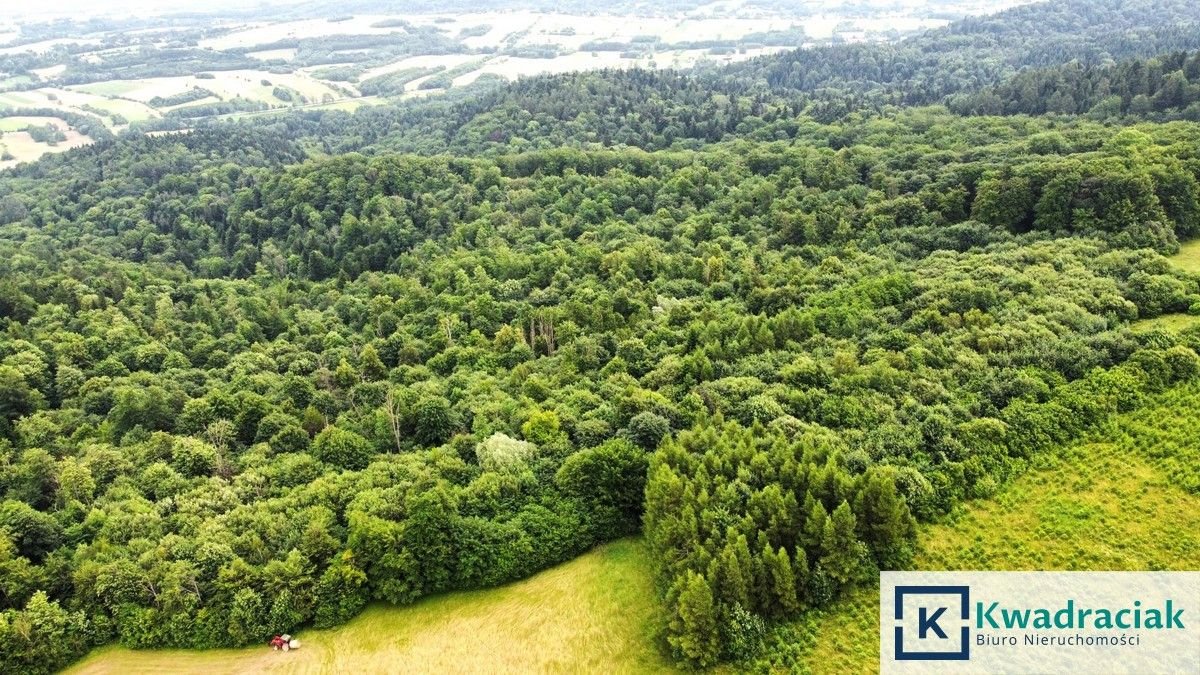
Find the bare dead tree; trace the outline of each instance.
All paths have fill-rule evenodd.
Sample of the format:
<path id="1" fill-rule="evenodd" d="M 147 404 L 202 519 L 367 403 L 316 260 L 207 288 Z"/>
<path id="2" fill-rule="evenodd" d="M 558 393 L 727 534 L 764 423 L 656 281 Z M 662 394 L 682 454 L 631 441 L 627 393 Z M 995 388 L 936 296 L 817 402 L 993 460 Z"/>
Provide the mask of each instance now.
<path id="1" fill-rule="evenodd" d="M 531 348 L 536 350 L 539 342 L 543 345 L 546 355 L 551 356 L 556 352 L 556 339 L 553 319 L 547 318 L 545 314 L 540 314 L 530 319 L 529 330 L 529 343 Z"/>
<path id="2" fill-rule="evenodd" d="M 401 416 L 400 403 L 395 397 L 393 389 L 389 388 L 385 400 L 384 409 L 398 454 L 401 450 Z"/>

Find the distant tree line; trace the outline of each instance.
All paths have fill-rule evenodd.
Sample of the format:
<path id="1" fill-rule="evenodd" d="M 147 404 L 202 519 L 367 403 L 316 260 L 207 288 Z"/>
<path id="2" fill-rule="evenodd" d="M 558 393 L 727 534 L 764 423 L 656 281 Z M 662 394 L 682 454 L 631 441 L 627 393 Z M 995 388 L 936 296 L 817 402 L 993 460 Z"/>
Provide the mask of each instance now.
<path id="1" fill-rule="evenodd" d="M 1200 52 L 1178 52 L 1155 58 L 1134 59 L 1111 65 L 1086 65 L 1076 62 L 1049 68 L 1027 70 L 998 85 L 973 94 L 955 96 L 949 103 L 950 109 L 965 114 L 1021 114 L 1038 115 L 1046 113 L 1085 114 L 1095 119 L 1109 119 L 1126 115 L 1146 119 L 1179 119 L 1200 120 Z"/>

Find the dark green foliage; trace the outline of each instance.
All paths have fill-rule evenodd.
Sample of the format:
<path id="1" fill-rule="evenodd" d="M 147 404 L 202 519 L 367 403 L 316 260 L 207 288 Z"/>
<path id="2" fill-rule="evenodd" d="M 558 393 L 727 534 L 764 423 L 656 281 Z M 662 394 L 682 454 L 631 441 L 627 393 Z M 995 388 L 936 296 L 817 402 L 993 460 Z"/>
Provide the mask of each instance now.
<path id="1" fill-rule="evenodd" d="M 646 450 L 652 450 L 656 448 L 663 438 L 667 436 L 671 430 L 669 421 L 660 415 L 647 411 L 639 413 L 630 419 L 626 432 L 630 439 L 637 445 Z"/>
<path id="2" fill-rule="evenodd" d="M 402 69 L 362 81 L 358 85 L 359 90 L 365 95 L 399 95 L 405 92 L 407 84 L 415 80 L 432 76 L 444 70 L 444 66 L 436 67 L 419 67 Z"/>
<path id="3" fill-rule="evenodd" d="M 313 441 L 312 448 L 313 456 L 328 464 L 345 469 L 357 470 L 365 468 L 370 462 L 374 454 L 374 450 L 366 439 L 354 432 L 341 429 L 335 426 L 330 426 L 319 433 Z"/>
<path id="4" fill-rule="evenodd" d="M 421 397 L 413 407 L 414 428 L 413 430 L 414 440 L 419 444 L 425 447 L 439 445 L 448 440 L 450 436 L 459 426 L 458 415 L 445 398 L 438 396 Z"/>
<path id="5" fill-rule="evenodd" d="M 156 96 L 150 99 L 149 103 L 155 107 L 166 107 L 182 105 L 200 100 L 205 98 L 217 96 L 212 91 L 201 87 L 194 87 L 182 92 L 164 97 L 160 96 Z"/>
<path id="6" fill-rule="evenodd" d="M 29 135 L 31 139 L 39 143 L 44 143 L 50 145 L 55 145 L 59 142 L 66 140 L 66 136 L 55 124 L 46 124 L 44 125 L 30 125 L 25 130 Z"/>
<path id="7" fill-rule="evenodd" d="M 353 556 L 346 551 L 322 574 L 316 588 L 316 597 L 317 607 L 314 623 L 316 627 L 329 627 L 343 623 L 356 615 L 365 605 L 368 599 L 367 574 L 353 565 Z"/>
<path id="8" fill-rule="evenodd" d="M 70 612 L 62 608 L 58 602 L 48 600 L 46 593 L 39 590 L 22 610 L 10 610 L 0 613 L 0 671 L 34 675 L 53 673 L 85 653 L 93 644 L 87 630 L 87 620 L 82 612 Z"/>
<path id="9" fill-rule="evenodd" d="M 897 489 L 894 477 L 882 470 L 874 470 L 867 473 L 863 490 L 857 495 L 853 511 L 859 515 L 857 526 L 860 537 L 871 550 L 876 565 L 882 570 L 898 570 L 905 569 L 912 556 L 911 543 L 915 533 L 909 508 Z"/>
<path id="10" fill-rule="evenodd" d="M 250 112 L 268 109 L 267 105 L 258 100 L 236 97 L 231 99 L 212 102 L 190 104 L 175 108 L 165 113 L 166 118 L 179 118 L 183 119 L 198 118 L 241 112 Z"/>
<path id="11" fill-rule="evenodd" d="M 740 605 L 736 604 L 728 610 L 727 615 L 721 629 L 722 658 L 732 661 L 739 661 L 751 658 L 757 653 L 767 632 L 767 626 L 762 617 L 746 610 Z"/>
<path id="12" fill-rule="evenodd" d="M 564 494 L 581 500 L 586 508 L 596 514 L 609 513 L 610 524 L 603 527 L 603 539 L 609 539 L 640 531 L 643 495 L 648 461 L 644 451 L 623 440 L 611 440 L 597 447 L 580 451 L 568 457 L 557 472 L 556 483 Z"/>
<path id="13" fill-rule="evenodd" d="M 1169 225 L 1163 245 L 1191 231 L 1196 174 L 1184 124 L 1129 130 L 1020 121 L 988 131 L 939 111 L 905 111 L 885 126 L 811 126 L 802 144 L 739 142 L 694 153 L 548 150 L 492 160 L 350 155 L 275 169 L 296 159 L 296 147 L 270 134 L 241 136 L 203 129 L 178 139 L 131 138 L 21 168 L 0 181 L 25 213 L 4 228 L 8 333 L 0 349 L 0 397 L 8 423 L 0 481 L 15 561 L 12 610 L 64 568 L 58 599 L 128 645 L 241 645 L 302 624 L 340 624 L 373 599 L 405 604 L 434 591 L 492 585 L 521 577 L 639 527 L 643 482 L 651 512 L 646 521 L 666 589 L 686 590 L 677 649 L 698 662 L 751 651 L 758 619 L 795 616 L 879 569 L 905 566 L 914 516 L 933 518 L 967 496 L 985 495 L 1029 454 L 1061 441 L 1148 391 L 1196 374 L 1195 355 L 1167 339 L 1152 345 L 1126 328 L 1134 318 L 1187 309 L 1200 298 L 1194 279 L 1171 271 L 1156 252 L 1130 248 Z M 54 198 L 59 187 L 81 183 L 101 199 L 88 203 Z M 971 148 L 913 159 L 947 133 Z M 154 557 L 135 555 L 142 539 L 167 542 Z M 33 238 L 36 228 L 54 228 L 62 241 Z M 162 503 L 196 518 L 164 517 Z"/>
<path id="14" fill-rule="evenodd" d="M 22 502 L 9 500 L 0 503 L 0 527 L 15 546 L 17 553 L 35 563 L 40 563 L 53 551 L 63 543 L 63 534 L 61 526 L 50 514 L 41 512 Z"/>
<path id="15" fill-rule="evenodd" d="M 1084 64 L 1074 61 L 1061 66 L 1023 71 L 1000 84 L 977 92 L 955 96 L 949 102 L 950 109 L 969 114 L 1041 114 L 1046 113 L 1083 114 L 1096 119 L 1116 118 L 1126 114 L 1159 119 L 1183 119 L 1200 120 L 1200 52 L 1175 52 L 1160 57 L 1127 60 L 1117 64 Z"/>
<path id="16" fill-rule="evenodd" d="M 1195 28 L 1200 22 L 1200 10 L 1185 0 L 1064 0 L 1018 7 L 1002 13 L 970 18 L 893 45 L 861 44 L 797 50 L 779 58 L 746 65 L 745 70 L 765 69 L 767 81 L 774 86 L 811 91 L 824 88 L 880 90 L 906 103 L 927 103 L 979 83 L 995 82 L 1025 66 L 1049 66 L 1077 59 L 1092 64 L 1103 59 L 1153 55 L 1200 46 Z"/>
<path id="17" fill-rule="evenodd" d="M 694 623 L 680 612 L 695 611 L 677 598 L 685 587 L 700 595 L 698 577 L 712 590 L 715 612 L 736 624 L 723 629 L 730 636 L 741 636 L 741 610 L 766 618 L 792 617 L 808 606 L 823 606 L 843 591 L 869 579 L 879 569 L 903 569 L 911 558 L 915 523 L 912 511 L 926 515 L 945 511 L 973 487 L 993 482 L 1021 459 L 1100 426 L 1110 416 L 1133 407 L 1138 397 L 1195 377 L 1200 359 L 1187 347 L 1178 344 L 1165 351 L 1149 348 L 1135 352 L 1124 364 L 1107 371 L 1097 369 L 1085 377 L 1059 387 L 1045 401 L 1013 400 L 1000 412 L 1000 420 L 983 418 L 951 428 L 925 420 L 927 442 L 964 453 L 962 460 L 926 456 L 924 475 L 888 464 L 870 466 L 844 443 L 867 440 L 797 423 L 788 433 L 709 420 L 665 443 L 652 459 L 646 491 L 646 533 L 659 567 L 660 584 L 670 611 L 667 638 L 685 660 L 701 666 L 708 657 Z"/>
<path id="18" fill-rule="evenodd" d="M 1146 4 L 1101 2 L 1079 30 L 1051 21 L 1079 3 L 1023 8 L 884 47 L 833 46 L 692 76 L 644 71 L 564 75 L 359 113 L 304 113 L 236 124 L 198 124 L 186 136 L 126 136 L 19 167 L 0 176 L 0 671 L 56 669 L 95 643 L 197 648 L 251 644 L 307 625 L 338 626 L 373 601 L 408 603 L 431 593 L 503 584 L 569 558 L 601 541 L 646 529 L 667 614 L 666 643 L 680 659 L 698 667 L 752 656 L 772 623 L 824 605 L 877 571 L 909 564 L 915 520 L 940 517 L 966 498 L 986 496 L 1037 453 L 1095 427 L 1154 392 L 1200 375 L 1196 336 L 1130 330 L 1132 321 L 1200 307 L 1199 282 L 1162 259 L 1200 227 L 1196 124 L 1180 121 L 1111 127 L 1080 117 L 962 119 L 943 108 L 884 108 L 884 102 L 931 101 L 1074 55 L 1085 73 L 1106 72 L 1092 46 L 1104 23 L 1113 57 L 1190 44 L 1192 5 L 1174 1 L 1141 24 Z M 1163 76 L 1114 115 L 1172 116 L 1188 101 L 1192 60 L 1163 61 Z M 164 50 L 164 71 L 224 60 L 190 49 Z M 300 62 L 330 63 L 332 44 L 293 40 Z M 398 54 L 421 41 L 457 50 L 449 39 L 407 24 Z M 207 115 L 250 105 L 235 101 L 184 107 L 178 115 Z M 122 65 L 120 58 L 69 75 L 85 80 Z M 394 93 L 412 72 L 373 84 Z"/>

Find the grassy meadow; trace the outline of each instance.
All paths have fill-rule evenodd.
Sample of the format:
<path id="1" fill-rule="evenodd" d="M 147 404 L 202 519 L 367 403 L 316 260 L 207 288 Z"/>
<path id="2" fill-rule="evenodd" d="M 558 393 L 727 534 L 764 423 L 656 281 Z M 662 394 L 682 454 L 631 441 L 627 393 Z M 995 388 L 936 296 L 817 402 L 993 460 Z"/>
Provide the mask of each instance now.
<path id="1" fill-rule="evenodd" d="M 1200 239 L 1195 239 L 1182 244 L 1179 252 L 1170 258 L 1171 262 L 1177 267 L 1188 272 L 1195 273 L 1200 273 Z"/>
<path id="2" fill-rule="evenodd" d="M 1033 468 L 1007 485 L 991 499 L 971 502 L 947 523 L 921 527 L 915 568 L 933 570 L 1200 570 L 1200 490 L 1195 467 L 1200 466 L 1200 385 L 1193 384 L 1163 394 L 1142 409 L 1116 418 L 1102 431 L 1056 453 L 1037 458 Z M 826 610 L 805 618 L 783 632 L 792 643 L 789 647 L 816 673 L 863 673 L 878 670 L 878 588 L 860 590 Z"/>
<path id="3" fill-rule="evenodd" d="M 1160 329 L 1176 333 L 1200 324 L 1200 316 L 1188 314 L 1177 313 L 1168 314 L 1148 319 L 1144 319 L 1134 322 L 1131 327 L 1134 332 L 1146 332 Z"/>

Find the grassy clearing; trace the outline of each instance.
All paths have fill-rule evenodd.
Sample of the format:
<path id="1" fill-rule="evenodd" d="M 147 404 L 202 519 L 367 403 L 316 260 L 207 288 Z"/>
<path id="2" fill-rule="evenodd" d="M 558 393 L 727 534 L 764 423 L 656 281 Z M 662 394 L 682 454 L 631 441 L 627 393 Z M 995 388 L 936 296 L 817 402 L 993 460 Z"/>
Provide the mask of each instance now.
<path id="1" fill-rule="evenodd" d="M 95 114 L 83 108 L 90 106 L 121 115 L 130 121 L 147 119 L 158 115 L 154 109 L 143 103 L 123 98 L 111 98 L 79 89 L 50 88 L 0 93 L 0 108 L 44 108 L 75 112 L 81 114 Z M 104 89 L 100 84 L 95 86 Z M 102 85 L 115 84 L 110 82 Z M 85 85 L 90 88 L 94 85 Z"/>
<path id="2" fill-rule="evenodd" d="M 1170 314 L 1138 321 L 1132 324 L 1131 329 L 1140 332 L 1161 329 L 1176 332 L 1184 330 L 1200 324 L 1200 316 L 1181 314 Z M 1178 269 L 1195 274 L 1200 274 L 1200 238 L 1182 244 L 1179 252 L 1167 259 Z"/>
<path id="3" fill-rule="evenodd" d="M 1131 329 L 1136 332 L 1146 332 L 1159 329 L 1175 332 L 1179 332 L 1200 324 L 1200 316 L 1180 313 L 1163 315 L 1158 317 L 1136 321 L 1131 325 Z"/>
<path id="4" fill-rule="evenodd" d="M 1200 273 L 1200 239 L 1196 239 L 1182 244 L 1179 253 L 1169 258 L 1174 265 L 1183 270 L 1192 273 Z"/>
<path id="5" fill-rule="evenodd" d="M 27 91 L 13 91 L 0 94 L 0 107 L 8 107 L 12 108 L 33 106 L 41 103 L 45 99 L 35 95 L 31 92 Z"/>
<path id="6" fill-rule="evenodd" d="M 287 61 L 293 60 L 297 52 L 296 48 L 284 48 L 282 49 L 267 50 L 247 53 L 247 56 L 262 60 L 270 60 L 279 59 Z"/>
<path id="7" fill-rule="evenodd" d="M 118 114 L 130 121 L 138 121 L 153 118 L 159 116 L 154 108 L 139 102 L 121 98 L 98 98 L 90 103 L 90 105 L 110 113 Z"/>
<path id="8" fill-rule="evenodd" d="M 923 527 L 920 534 L 916 568 L 933 570 L 1190 570 L 1200 568 L 1200 487 L 1195 478 L 1200 452 L 1194 441 L 1200 429 L 1200 384 L 1165 393 L 1145 408 L 1114 420 L 1105 430 L 1054 455 L 1040 458 L 1036 467 L 1012 482 L 991 500 L 972 502 L 948 523 Z M 863 589 L 797 626 L 799 658 L 815 673 L 874 672 L 878 667 L 878 589 Z"/>
<path id="9" fill-rule="evenodd" d="M 34 81 L 29 75 L 17 75 L 0 79 L 0 89 L 6 89 L 26 85 Z"/>
<path id="10" fill-rule="evenodd" d="M 126 673 L 229 673 L 430 672 L 670 672 L 650 637 L 658 610 L 645 549 L 640 540 L 629 539 L 602 546 L 577 559 L 520 582 L 494 589 L 456 593 L 430 598 L 407 607 L 373 606 L 343 628 L 323 631 L 305 631 L 300 637 L 305 645 L 299 651 L 285 654 L 262 647 L 238 650 L 146 652 L 112 647 L 97 651 L 68 672 L 92 675 Z"/>
<path id="11" fill-rule="evenodd" d="M 113 81 L 96 82 L 77 86 L 76 90 L 107 97 L 125 96 L 139 89 L 140 85 L 138 80 L 115 80 Z"/>

